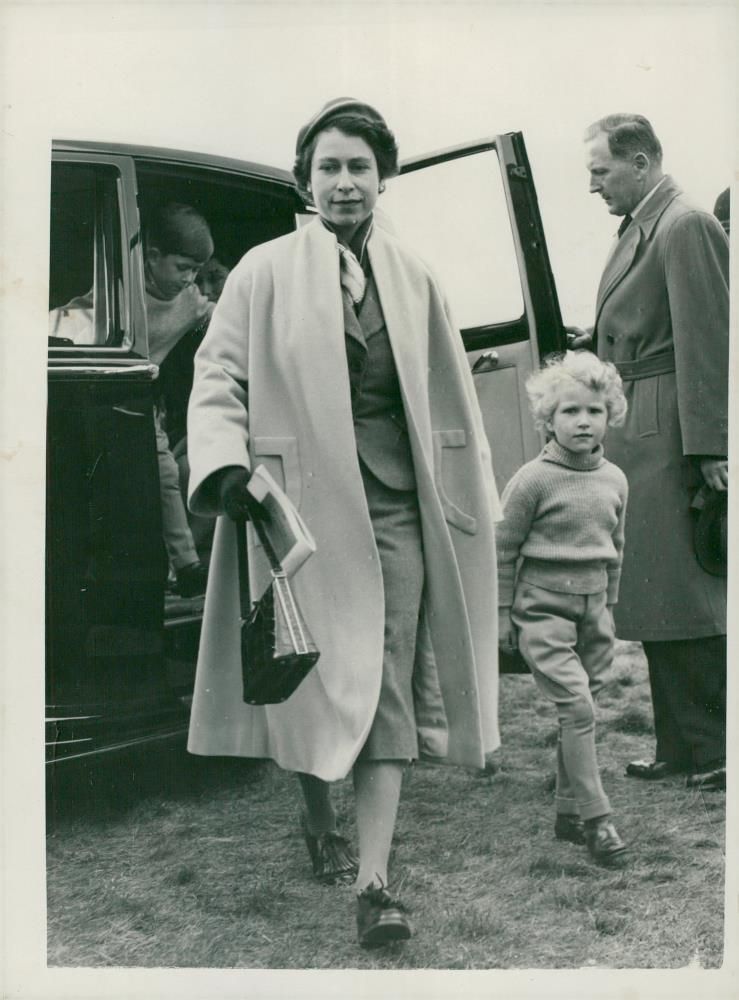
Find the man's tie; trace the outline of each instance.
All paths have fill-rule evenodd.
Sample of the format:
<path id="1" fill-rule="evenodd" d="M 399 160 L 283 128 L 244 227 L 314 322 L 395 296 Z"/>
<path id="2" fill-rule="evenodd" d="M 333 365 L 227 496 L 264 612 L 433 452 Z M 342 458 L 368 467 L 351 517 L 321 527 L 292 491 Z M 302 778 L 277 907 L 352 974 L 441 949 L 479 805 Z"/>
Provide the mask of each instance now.
<path id="1" fill-rule="evenodd" d="M 626 214 L 623 218 L 619 226 L 617 234 L 619 238 L 621 237 L 628 227 L 632 221 L 632 217 L 630 214 Z"/>
<path id="2" fill-rule="evenodd" d="M 364 296 L 366 285 L 366 279 L 361 265 L 352 251 L 340 243 L 337 243 L 340 256 L 340 281 L 342 286 L 348 293 L 354 305 L 360 304 Z"/>

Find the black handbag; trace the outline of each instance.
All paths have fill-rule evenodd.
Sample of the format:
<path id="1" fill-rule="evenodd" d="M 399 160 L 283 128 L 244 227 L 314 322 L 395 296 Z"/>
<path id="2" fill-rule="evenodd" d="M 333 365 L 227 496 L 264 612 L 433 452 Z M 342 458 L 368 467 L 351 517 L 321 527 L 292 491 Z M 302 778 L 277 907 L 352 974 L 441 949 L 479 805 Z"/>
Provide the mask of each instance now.
<path id="1" fill-rule="evenodd" d="M 241 608 L 241 659 L 244 702 L 254 705 L 276 704 L 283 702 L 291 696 L 318 660 L 320 655 L 298 606 L 289 582 L 282 569 L 257 518 L 252 518 L 252 522 L 270 563 L 271 582 L 258 601 L 251 606 L 248 574 L 246 536 L 246 521 L 236 521 L 239 580 Z"/>

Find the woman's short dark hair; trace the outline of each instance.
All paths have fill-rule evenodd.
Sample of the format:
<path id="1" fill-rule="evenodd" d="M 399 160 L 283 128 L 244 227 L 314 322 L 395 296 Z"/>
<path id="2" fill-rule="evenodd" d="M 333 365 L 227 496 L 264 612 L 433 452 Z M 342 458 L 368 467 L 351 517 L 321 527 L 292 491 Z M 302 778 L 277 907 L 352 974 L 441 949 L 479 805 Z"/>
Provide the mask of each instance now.
<path id="1" fill-rule="evenodd" d="M 650 159 L 658 164 L 662 162 L 662 147 L 649 120 L 640 115 L 623 113 L 605 116 L 591 125 L 585 133 L 585 141 L 589 141 L 601 132 L 607 134 L 609 150 L 612 156 L 617 159 L 630 159 L 639 152 L 646 154 Z"/>
<path id="2" fill-rule="evenodd" d="M 337 129 L 347 135 L 360 137 L 368 144 L 374 153 L 381 181 L 398 174 L 398 149 L 394 134 L 383 122 L 374 121 L 358 113 L 347 112 L 338 114 L 327 121 L 298 151 L 293 168 L 293 172 L 299 191 L 307 195 L 310 178 L 312 159 L 317 140 L 321 133 L 333 129 Z"/>

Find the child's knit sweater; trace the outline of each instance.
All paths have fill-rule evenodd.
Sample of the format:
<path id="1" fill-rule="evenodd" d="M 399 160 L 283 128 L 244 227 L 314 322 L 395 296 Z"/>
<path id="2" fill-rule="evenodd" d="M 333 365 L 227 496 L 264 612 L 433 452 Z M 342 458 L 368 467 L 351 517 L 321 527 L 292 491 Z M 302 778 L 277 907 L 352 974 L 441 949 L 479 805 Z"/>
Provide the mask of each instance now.
<path id="1" fill-rule="evenodd" d="M 504 518 L 496 527 L 500 607 L 511 607 L 516 580 L 523 580 L 549 590 L 579 594 L 593 594 L 606 590 L 609 605 L 617 602 L 624 538 L 624 527 L 628 488 L 627 480 L 621 469 L 606 460 L 601 445 L 592 453 L 584 455 L 572 453 L 551 439 L 537 457 L 519 469 L 506 486 L 502 498 Z M 519 557 L 522 562 L 516 574 Z"/>
<path id="2" fill-rule="evenodd" d="M 152 287 L 147 284 L 146 295 L 149 359 L 159 366 L 183 336 L 212 314 L 215 306 L 203 296 L 195 285 L 189 285 L 172 299 L 163 299 L 152 293 Z"/>

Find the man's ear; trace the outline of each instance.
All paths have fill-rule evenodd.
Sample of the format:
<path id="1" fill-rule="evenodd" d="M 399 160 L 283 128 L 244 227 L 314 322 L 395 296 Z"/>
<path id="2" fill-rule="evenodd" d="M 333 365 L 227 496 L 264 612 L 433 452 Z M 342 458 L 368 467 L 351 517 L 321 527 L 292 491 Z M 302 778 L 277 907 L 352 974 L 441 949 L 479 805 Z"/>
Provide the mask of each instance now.
<path id="1" fill-rule="evenodd" d="M 146 251 L 145 255 L 148 260 L 156 262 L 160 260 L 163 255 L 159 248 L 155 246 L 146 247 Z"/>
<path id="2" fill-rule="evenodd" d="M 633 163 L 640 172 L 647 172 L 650 166 L 650 162 L 648 156 L 642 152 L 637 152 L 633 159 Z"/>

